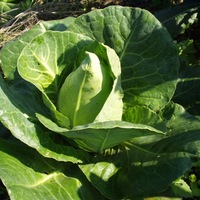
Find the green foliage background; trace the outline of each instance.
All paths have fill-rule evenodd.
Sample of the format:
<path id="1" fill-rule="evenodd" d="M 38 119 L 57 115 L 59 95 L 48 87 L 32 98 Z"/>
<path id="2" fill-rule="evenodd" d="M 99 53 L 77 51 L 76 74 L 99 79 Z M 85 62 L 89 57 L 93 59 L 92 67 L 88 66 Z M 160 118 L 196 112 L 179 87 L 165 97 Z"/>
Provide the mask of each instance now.
<path id="1" fill-rule="evenodd" d="M 122 1 L 80 1 L 80 4 L 75 4 L 71 7 L 75 14 L 87 12 L 95 8 L 101 8 L 113 4 L 118 4 L 135 6 L 139 6 L 150 10 L 164 25 L 172 36 L 178 47 L 181 64 L 180 72 L 179 75 L 180 77 L 173 101 L 182 105 L 190 114 L 200 116 L 200 100 L 199 93 L 197 92 L 200 86 L 200 56 L 200 43 L 198 35 L 200 34 L 199 9 L 199 4 L 182 4 L 184 1 L 153 1 L 149 3 L 146 1 L 130 1 L 125 3 Z M 175 194 L 179 197 L 188 198 L 200 196 L 200 167 L 198 161 L 193 167 L 191 163 L 191 169 L 186 172 L 182 172 L 182 176 L 172 183 L 170 187 L 162 195 L 170 196 Z M 62 171 L 65 164 L 61 164 L 53 160 L 49 159 L 47 164 L 42 158 L 25 147 L 21 151 L 25 158 L 18 158 L 23 164 L 23 159 L 29 159 L 30 155 L 35 154 L 33 156 L 46 170 L 48 165 L 49 170 L 52 174 L 52 179 L 55 180 L 59 179 L 64 181 L 70 180 L 66 182 L 66 188 L 73 184 L 84 185 L 88 189 L 79 191 L 84 193 L 83 196 L 88 195 L 88 199 L 93 199 L 99 194 L 98 191 L 94 191 L 90 192 L 91 185 L 81 173 L 80 175 L 81 179 L 77 179 L 76 177 L 62 177 L 61 173 L 53 172 L 55 168 Z M 5 0 L 0 3 L 1 22 L 0 37 L 5 42 L 5 36 L 4 31 L 7 30 L 4 25 L 8 23 L 16 16 L 23 12 L 33 8 L 35 9 L 46 5 L 53 2 L 37 1 L 19 1 Z M 3 200 L 8 199 L 7 193 L 3 185 L 0 186 L 0 196 Z M 41 181 L 46 180 L 46 176 L 35 168 L 36 177 Z M 17 156 L 14 150 L 19 151 L 17 144 L 6 144 L 14 146 L 12 150 L 10 150 L 10 154 Z M 67 196 L 67 191 L 58 184 L 55 190 L 59 189 L 62 194 Z M 13 191 L 24 192 L 28 193 L 24 186 L 20 188 L 13 188 Z M 2 135 L 6 134 L 7 131 L 1 124 L 0 129 Z M 75 167 L 74 165 L 70 165 L 69 170 L 66 174 L 71 174 Z M 18 28 L 18 36 L 24 28 L 23 26 Z M 30 160 L 29 165 L 34 168 L 34 160 Z M 79 161 L 88 156 L 80 154 Z M 86 169 L 91 167 L 89 165 L 82 168 L 83 172 L 88 170 Z M 54 15 L 54 18 L 62 18 L 62 12 L 60 12 L 59 17 Z M 11 183 L 13 181 L 11 173 L 9 174 L 10 180 Z M 34 186 L 34 181 L 29 184 L 35 187 L 40 187 L 35 185 Z M 5 170 L 7 165 L 12 165 L 12 163 L 5 163 Z M 13 38 L 13 37 L 6 38 L 6 42 Z M 49 181 L 49 187 L 51 187 L 51 178 Z M 77 193 L 74 193 L 74 199 L 76 199 Z M 113 166 L 106 166 L 111 170 Z M 20 165 L 16 159 L 15 164 Z M 7 154 L 4 159 L 9 159 Z M 33 174 L 33 170 L 27 173 Z M 118 176 L 119 180 L 124 177 Z M 179 110 L 177 113 L 180 113 L 179 108 L 174 108 Z M 19 174 L 20 178 L 24 174 Z M 1 146 L 4 146 L 3 140 Z M 130 176 L 134 176 L 134 174 L 130 174 Z M 15 180 L 17 181 L 17 176 Z"/>

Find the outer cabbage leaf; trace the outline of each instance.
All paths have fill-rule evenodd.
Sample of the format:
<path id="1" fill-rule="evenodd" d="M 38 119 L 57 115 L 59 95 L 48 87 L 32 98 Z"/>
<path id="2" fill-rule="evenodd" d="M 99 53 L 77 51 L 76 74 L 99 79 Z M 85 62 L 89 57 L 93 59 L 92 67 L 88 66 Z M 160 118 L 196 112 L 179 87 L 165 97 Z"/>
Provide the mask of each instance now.
<path id="1" fill-rule="evenodd" d="M 48 107 L 51 113 L 51 115 L 50 115 L 60 126 L 68 128 L 70 127 L 70 121 L 68 117 L 64 115 L 60 112 L 59 112 L 54 104 L 47 95 L 48 94 L 44 93 L 43 94 L 42 98 L 44 103 L 46 107 Z"/>
<path id="2" fill-rule="evenodd" d="M 16 68 L 17 68 L 17 60 L 21 52 L 26 45 L 36 36 L 46 31 L 46 30 L 42 28 L 39 26 L 32 27 L 32 28 L 17 39 L 9 42 L 5 44 L 5 45 L 1 51 L 0 60 L 1 58 L 1 65 L 5 78 L 9 80 L 14 80 L 15 83 L 17 81 L 18 75 Z"/>
<path id="3" fill-rule="evenodd" d="M 11 200 L 19 199 L 50 200 L 48 199 L 63 200 L 86 199 L 93 200 L 97 195 L 99 199 L 104 199 L 100 193 L 92 186 L 84 176 L 80 170 L 75 165 L 67 163 L 62 162 L 58 162 L 52 159 L 45 158 L 33 149 L 27 146 L 20 142 L 16 142 L 5 140 L 0 139 L 0 177 L 5 185 L 8 191 Z"/>
<path id="4" fill-rule="evenodd" d="M 156 136 L 147 136 L 134 138 L 130 141 L 123 144 L 116 149 L 112 149 L 103 155 L 98 156 L 87 164 L 83 164 L 79 165 L 80 168 L 95 187 L 99 189 L 104 195 L 111 199 L 134 199 L 138 197 L 152 196 L 156 196 L 168 187 L 171 183 L 179 178 L 199 160 L 200 152 L 200 136 L 199 132 L 200 126 L 200 121 L 195 117 L 190 115 L 180 106 L 176 104 L 168 105 L 163 115 L 168 121 L 167 125 L 168 129 L 168 133 L 165 137 L 160 139 Z"/>
<path id="5" fill-rule="evenodd" d="M 161 116 L 157 113 L 153 111 L 147 107 L 141 106 L 133 106 L 135 107 L 131 107 L 124 109 L 123 118 L 123 120 L 129 122 L 139 124 L 143 124 L 151 126 L 155 128 L 164 132 L 166 132 L 167 131 L 165 123 Z"/>
<path id="6" fill-rule="evenodd" d="M 68 138 L 73 140 L 73 144 L 74 144 L 80 148 L 87 151 L 92 152 L 102 153 L 106 149 L 114 147 L 128 140 L 135 138 L 146 136 L 150 136 L 155 135 L 159 138 L 165 137 L 164 136 L 163 132 L 152 127 L 142 124 L 134 124 L 123 121 L 116 121 L 98 122 L 80 126 L 75 126 L 73 129 L 69 130 L 65 128 L 60 127 L 49 119 L 37 113 L 38 120 L 46 127 L 54 132 L 56 132 Z"/>
<path id="7" fill-rule="evenodd" d="M 93 39 L 103 43 L 114 49 L 118 55 L 121 61 L 122 71 L 122 87 L 124 91 L 124 102 L 131 106 L 140 105 L 147 106 L 155 111 L 162 109 L 169 101 L 172 97 L 176 86 L 179 63 L 176 48 L 168 32 L 156 18 L 150 13 L 148 11 L 137 8 L 115 6 L 111 6 L 101 10 L 96 10 L 78 17 L 73 23 L 68 26 L 68 30 L 86 35 Z"/>
<path id="8" fill-rule="evenodd" d="M 183 64 L 181 67 L 180 76 L 179 74 L 179 79 L 175 93 L 173 99 L 173 101 L 182 105 L 186 110 L 192 114 L 196 115 L 200 115 L 200 92 L 199 94 L 200 88 L 200 67 L 198 66 L 196 67 L 188 66 L 183 63 Z"/>
<path id="9" fill-rule="evenodd" d="M 17 68 L 17 62 L 19 55 L 20 57 L 21 52 L 25 46 L 29 43 L 37 36 L 47 31 L 47 30 L 58 31 L 65 31 L 69 24 L 72 23 L 74 18 L 70 17 L 65 19 L 53 21 L 48 21 L 42 22 L 37 25 L 34 26 L 29 30 L 16 39 L 5 44 L 4 48 L 1 50 L 0 59 L 2 60 L 1 65 L 4 75 L 6 79 L 11 80 L 15 79 L 14 82 L 16 82 L 18 75 L 16 68 Z"/>
<path id="10" fill-rule="evenodd" d="M 66 31 L 68 26 L 72 23 L 73 23 L 73 22 L 75 18 L 73 17 L 68 17 L 61 19 L 57 20 L 43 21 L 39 23 L 39 26 L 45 26 L 43 27 L 47 30 L 58 31 Z"/>
<path id="11" fill-rule="evenodd" d="M 88 158 L 87 153 L 80 150 L 75 149 L 72 147 L 65 144 L 61 140 L 59 145 L 56 141 L 55 135 L 48 130 L 48 132 L 42 128 L 42 126 L 38 124 L 38 121 L 35 117 L 35 112 L 46 113 L 44 104 L 41 104 L 41 97 L 37 96 L 29 91 L 28 88 L 24 88 L 24 90 L 20 90 L 13 86 L 9 87 L 0 75 L 0 110 L 0 120 L 3 125 L 10 130 L 13 135 L 18 139 L 35 149 L 39 152 L 45 157 L 50 157 L 60 161 L 64 161 L 76 163 L 81 162 Z M 38 98 L 40 101 L 37 101 Z"/>
<path id="12" fill-rule="evenodd" d="M 198 3 L 191 3 L 187 5 L 187 4 L 184 5 L 171 7 L 167 9 L 164 9 L 155 13 L 155 15 L 163 24 L 167 29 L 172 37 L 176 37 L 180 34 L 182 34 L 193 24 L 198 20 L 198 14 L 200 11 L 200 4 Z"/>

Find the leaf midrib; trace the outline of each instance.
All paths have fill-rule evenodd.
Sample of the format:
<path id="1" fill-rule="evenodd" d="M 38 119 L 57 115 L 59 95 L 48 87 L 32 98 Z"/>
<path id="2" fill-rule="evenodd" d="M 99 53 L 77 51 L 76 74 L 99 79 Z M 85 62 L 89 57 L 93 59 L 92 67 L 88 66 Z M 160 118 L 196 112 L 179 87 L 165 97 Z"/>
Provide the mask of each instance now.
<path id="1" fill-rule="evenodd" d="M 87 72 L 85 71 L 81 84 L 79 92 L 78 92 L 76 104 L 74 111 L 74 115 L 72 123 L 72 127 L 73 127 L 78 124 L 76 124 L 78 109 L 79 111 L 81 99 L 83 91 L 83 88 L 86 81 L 86 76 Z"/>
<path id="2" fill-rule="evenodd" d="M 51 77 L 53 81 L 55 77 L 55 74 L 53 70 L 45 63 L 37 56 L 38 55 L 34 53 L 36 52 L 32 51 L 32 53 L 37 60 L 37 62 L 38 62 L 45 68 L 48 73 L 45 74 L 49 74 Z"/>

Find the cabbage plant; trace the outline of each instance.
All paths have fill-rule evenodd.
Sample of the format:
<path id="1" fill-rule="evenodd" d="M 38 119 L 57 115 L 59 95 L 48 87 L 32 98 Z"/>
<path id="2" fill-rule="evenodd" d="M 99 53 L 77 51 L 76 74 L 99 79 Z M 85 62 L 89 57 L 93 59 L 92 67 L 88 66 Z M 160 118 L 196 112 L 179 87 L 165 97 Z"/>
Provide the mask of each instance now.
<path id="1" fill-rule="evenodd" d="M 175 182 L 179 178 L 198 161 L 199 154 L 200 128 L 199 119 L 187 113 L 182 106 L 172 101 L 178 80 L 179 64 L 179 59 L 176 47 L 171 37 L 164 26 L 148 11 L 138 8 L 111 6 L 101 10 L 96 10 L 76 18 L 70 17 L 64 19 L 40 23 L 13 41 L 7 43 L 1 51 L 1 61 L 2 75 L 0 79 L 0 118 L 1 122 L 0 155 L 0 176 L 8 191 L 10 199 L 55 199 L 59 200 L 74 199 L 107 199 L 132 199 L 159 195 L 170 186 L 175 187 Z"/>

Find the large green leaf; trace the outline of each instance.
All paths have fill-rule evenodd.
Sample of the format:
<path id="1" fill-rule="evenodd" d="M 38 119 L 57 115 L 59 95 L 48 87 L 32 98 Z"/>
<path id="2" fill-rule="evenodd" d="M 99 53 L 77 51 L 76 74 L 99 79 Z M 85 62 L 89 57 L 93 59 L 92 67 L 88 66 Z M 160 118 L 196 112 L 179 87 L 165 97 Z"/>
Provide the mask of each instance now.
<path id="1" fill-rule="evenodd" d="M 137 197 L 153 196 L 157 195 L 168 187 L 171 183 L 179 178 L 199 160 L 200 152 L 200 136 L 199 132 L 200 126 L 200 121 L 193 116 L 189 115 L 181 106 L 172 103 L 165 112 L 164 115 L 168 121 L 168 133 L 165 137 L 161 139 L 156 136 L 151 136 L 137 137 L 128 142 L 124 143 L 121 147 L 109 151 L 104 155 L 99 156 L 89 163 L 79 165 L 86 176 L 104 195 L 112 199 L 134 199 Z"/>
<path id="2" fill-rule="evenodd" d="M 17 60 L 20 54 L 23 49 L 35 36 L 47 31 L 39 26 L 33 26 L 32 29 L 23 34 L 23 35 L 16 40 L 6 43 L 4 47 L 1 51 L 0 60 L 1 58 L 1 65 L 5 78 L 10 80 L 17 79 L 17 73 L 16 69 L 17 65 Z"/>
<path id="3" fill-rule="evenodd" d="M 65 128 L 60 127 L 49 119 L 37 113 L 38 120 L 46 127 L 54 132 L 60 133 L 62 135 L 68 138 L 73 140 L 77 146 L 86 151 L 93 152 L 101 153 L 105 150 L 116 146 L 126 141 L 139 137 L 156 135 L 158 139 L 164 137 L 163 132 L 152 127 L 142 124 L 134 124 L 123 121 L 114 121 L 98 122 L 84 125 L 80 126 L 75 126 L 73 129 L 69 130 Z"/>
<path id="4" fill-rule="evenodd" d="M 124 109 L 123 118 L 123 120 L 129 122 L 139 124 L 145 124 L 153 127 L 158 129 L 159 130 L 163 130 L 161 131 L 166 132 L 166 126 L 164 121 L 159 114 L 153 111 L 147 107 L 141 106 L 133 106 L 135 107 L 131 107 Z"/>
<path id="5" fill-rule="evenodd" d="M 155 15 L 163 24 L 167 29 L 172 37 L 176 37 L 180 34 L 182 34 L 192 25 L 196 22 L 198 21 L 198 17 L 200 10 L 200 4 L 198 3 L 190 3 L 192 4 L 187 4 L 180 6 L 176 6 L 161 10 L 155 13 Z"/>
<path id="6" fill-rule="evenodd" d="M 59 31 L 66 31 L 68 26 L 73 22 L 75 18 L 73 17 L 68 17 L 61 19 L 57 20 L 43 21 L 40 22 L 39 25 L 40 26 L 42 27 L 43 25 L 46 30 Z"/>
<path id="7" fill-rule="evenodd" d="M 86 159 L 88 155 L 84 152 L 80 150 L 77 150 L 70 146 L 68 146 L 60 141 L 60 144 L 56 142 L 55 135 L 45 131 L 37 122 L 34 122 L 35 118 L 35 111 L 41 111 L 45 106 L 41 104 L 41 98 L 34 97 L 34 94 L 30 94 L 30 92 L 28 89 L 20 90 L 15 90 L 16 88 L 9 87 L 4 81 L 0 75 L 0 119 L 0 120 L 3 125 L 9 129 L 14 136 L 26 144 L 36 149 L 44 156 L 53 158 L 57 160 L 66 161 L 77 163 L 77 162 L 81 162 Z M 25 103 L 25 102 L 27 98 L 30 101 Z M 38 101 L 38 105 L 36 107 L 35 105 Z M 39 103 L 40 104 L 42 108 L 39 107 Z M 21 98 L 25 96 L 26 98 Z"/>
<path id="8" fill-rule="evenodd" d="M 7 79 L 11 80 L 15 79 L 15 83 L 17 78 L 18 74 L 16 70 L 17 66 L 17 61 L 20 54 L 24 47 L 29 43 L 37 36 L 47 31 L 47 30 L 58 31 L 62 31 L 66 30 L 67 26 L 74 20 L 70 17 L 65 19 L 53 21 L 48 21 L 39 23 L 39 24 L 34 26 L 29 30 L 16 39 L 5 44 L 4 48 L 1 51 L 0 57 L 1 61 L 1 65 L 4 75 Z"/>
<path id="9" fill-rule="evenodd" d="M 142 137 L 144 136 L 155 135 L 159 138 L 165 137 L 164 136 L 163 132 L 160 131 L 149 126 L 141 124 L 134 124 L 122 121 L 112 121 L 110 122 L 99 122 L 90 124 L 83 126 L 78 126 L 73 129 L 69 132 L 63 133 L 63 135 L 69 136 L 69 137 L 74 139 L 77 144 L 81 147 L 86 150 L 97 152 L 101 152 L 109 148 L 114 147 L 120 144 L 125 141 L 129 140 L 133 138 Z"/>
<path id="10" fill-rule="evenodd" d="M 200 115 L 200 92 L 199 94 L 200 88 L 200 67 L 196 67 L 188 66 L 187 65 L 183 63 L 181 67 L 180 75 L 175 94 L 174 93 L 173 101 L 174 101 L 180 104 L 186 108 L 188 112 L 192 113 L 190 114 Z"/>
<path id="11" fill-rule="evenodd" d="M 156 18 L 150 13 L 148 11 L 137 8 L 115 6 L 111 6 L 101 10 L 96 10 L 78 17 L 73 23 L 69 25 L 68 30 L 86 35 L 93 39 L 103 43 L 109 46 L 115 50 L 120 58 L 122 69 L 122 87 L 124 91 L 124 102 L 132 106 L 137 105 L 145 105 L 156 111 L 164 107 L 170 100 L 174 92 L 176 84 L 179 64 L 176 48 L 168 32 Z"/>
<path id="12" fill-rule="evenodd" d="M 78 200 L 89 199 L 93 200 L 97 195 L 99 199 L 104 199 L 100 193 L 89 183 L 80 170 L 75 165 L 67 163 L 59 162 L 52 159 L 48 159 L 43 157 L 34 150 L 30 148 L 22 143 L 14 141 L 10 142 L 8 140 L 4 140 L 0 139 L 0 177 L 5 185 L 8 191 L 11 200 L 21 199 L 48 200 Z"/>

